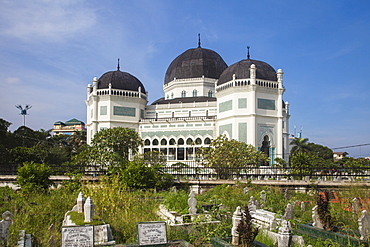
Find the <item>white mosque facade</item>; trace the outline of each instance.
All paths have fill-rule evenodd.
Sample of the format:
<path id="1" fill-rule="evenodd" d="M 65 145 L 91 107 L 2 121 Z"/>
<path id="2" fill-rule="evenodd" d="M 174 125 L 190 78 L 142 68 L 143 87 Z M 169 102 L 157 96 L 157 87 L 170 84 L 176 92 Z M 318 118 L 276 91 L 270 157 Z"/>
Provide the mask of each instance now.
<path id="1" fill-rule="evenodd" d="M 111 71 L 104 74 L 99 78 L 93 78 L 93 84 L 87 86 L 87 142 L 90 143 L 95 133 L 104 128 L 124 127 L 135 129 L 144 141 L 142 152 L 154 150 L 162 152 L 167 158 L 169 164 L 180 162 L 192 162 L 195 158 L 195 154 L 200 147 L 209 145 L 211 141 L 221 135 L 226 135 L 229 139 L 233 139 L 247 143 L 266 153 L 270 158 L 270 164 L 274 164 L 274 159 L 279 157 L 288 160 L 289 140 L 289 104 L 283 101 L 283 96 L 285 89 L 283 83 L 283 73 L 281 69 L 275 71 L 268 63 L 248 58 L 227 66 L 221 56 L 213 50 L 202 48 L 199 43 L 197 48 L 187 50 L 172 61 L 166 72 L 163 87 L 165 97 L 148 104 L 148 95 L 142 82 L 129 73 L 120 71 L 119 65 L 116 71 Z"/>

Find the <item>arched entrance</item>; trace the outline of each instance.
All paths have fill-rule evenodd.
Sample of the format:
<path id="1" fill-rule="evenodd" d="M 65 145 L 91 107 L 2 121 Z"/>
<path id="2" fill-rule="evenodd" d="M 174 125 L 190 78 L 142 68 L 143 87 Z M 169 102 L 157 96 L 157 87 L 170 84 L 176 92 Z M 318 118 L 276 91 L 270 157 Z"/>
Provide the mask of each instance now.
<path id="1" fill-rule="evenodd" d="M 262 142 L 261 151 L 267 155 L 267 157 L 270 157 L 270 143 L 269 136 L 267 135 L 265 135 Z M 269 162 L 267 161 L 262 164 L 268 166 L 269 164 Z"/>

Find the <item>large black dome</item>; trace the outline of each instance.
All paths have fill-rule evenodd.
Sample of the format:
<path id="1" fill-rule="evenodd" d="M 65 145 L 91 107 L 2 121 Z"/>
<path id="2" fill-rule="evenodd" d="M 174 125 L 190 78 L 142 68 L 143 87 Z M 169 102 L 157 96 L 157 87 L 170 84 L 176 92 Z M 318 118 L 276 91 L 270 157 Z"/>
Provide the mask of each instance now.
<path id="1" fill-rule="evenodd" d="M 166 71 L 164 83 L 166 84 L 173 80 L 174 78 L 178 79 L 195 78 L 205 76 L 203 77 L 218 79 L 221 74 L 227 67 L 227 65 L 219 54 L 212 50 L 202 48 L 198 46 L 198 48 L 189 49 L 174 59 Z"/>
<path id="2" fill-rule="evenodd" d="M 219 78 L 217 85 L 221 85 L 231 80 L 232 80 L 234 73 L 236 77 L 236 79 L 245 79 L 250 78 L 250 72 L 249 68 L 253 63 L 256 67 L 256 77 L 257 79 L 273 81 L 277 81 L 277 77 L 276 72 L 273 67 L 266 63 L 261 61 L 249 59 L 244 59 L 230 66 L 223 72 Z"/>
<path id="3" fill-rule="evenodd" d="M 110 71 L 105 73 L 99 78 L 98 83 L 98 89 L 110 88 L 109 87 L 110 82 L 111 84 L 113 89 L 118 89 L 134 91 L 138 91 L 138 88 L 141 87 L 141 92 L 145 94 L 145 89 L 142 83 L 134 76 L 126 72 L 123 72 L 119 70 L 115 71 Z"/>

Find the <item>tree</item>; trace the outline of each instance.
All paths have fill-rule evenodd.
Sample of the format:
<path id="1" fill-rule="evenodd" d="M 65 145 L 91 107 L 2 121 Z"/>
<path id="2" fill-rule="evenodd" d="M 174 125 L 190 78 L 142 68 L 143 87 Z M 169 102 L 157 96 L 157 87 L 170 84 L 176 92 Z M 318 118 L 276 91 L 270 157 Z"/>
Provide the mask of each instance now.
<path id="1" fill-rule="evenodd" d="M 300 152 L 305 152 L 309 151 L 308 142 L 309 139 L 307 138 L 294 138 L 290 143 L 290 145 L 294 145 L 293 146 L 290 152 L 291 154 L 292 155 L 293 155 Z"/>
<path id="2" fill-rule="evenodd" d="M 313 161 L 315 157 L 311 154 L 307 153 L 299 152 L 290 157 L 290 162 L 291 174 L 294 175 L 298 175 L 301 180 L 304 175 L 312 175 L 313 171 Z"/>
<path id="3" fill-rule="evenodd" d="M 119 173 L 123 184 L 132 189 L 138 189 L 161 188 L 169 188 L 173 184 L 172 180 L 174 180 L 170 174 L 165 174 L 162 169 L 166 164 L 166 159 L 164 155 L 160 152 L 156 151 L 151 151 L 141 155 L 138 155 L 124 167 L 121 167 Z"/>
<path id="4" fill-rule="evenodd" d="M 67 141 L 70 153 L 73 154 L 75 154 L 79 152 L 81 147 L 86 144 L 86 139 L 87 139 L 85 131 L 74 131 L 73 134 L 67 137 Z"/>
<path id="5" fill-rule="evenodd" d="M 0 157 L 1 163 L 8 163 L 9 161 L 9 151 L 8 146 L 10 139 L 10 134 L 11 134 L 8 130 L 8 129 L 11 124 L 11 123 L 1 118 L 0 119 Z"/>
<path id="6" fill-rule="evenodd" d="M 118 128 L 104 129 L 95 134 L 90 146 L 79 154 L 72 158 L 75 163 L 88 166 L 91 165 L 98 165 L 101 167 L 116 167 L 125 166 L 129 162 L 129 158 L 130 154 L 136 154 L 138 150 L 138 147 L 142 145 L 142 141 L 137 132 L 129 128 L 117 127 Z"/>
<path id="7" fill-rule="evenodd" d="M 332 163 L 333 159 L 333 151 L 329 148 L 325 146 L 323 146 L 319 144 L 311 143 L 307 143 L 308 152 L 309 152 L 316 155 L 321 158 L 325 160 L 331 161 Z"/>
<path id="8" fill-rule="evenodd" d="M 275 167 L 281 168 L 285 168 L 287 167 L 287 163 L 284 159 L 280 158 L 276 158 L 273 160 L 276 162 L 272 165 Z"/>
<path id="9" fill-rule="evenodd" d="M 251 145 L 247 145 L 246 143 L 234 140 L 230 140 L 224 135 L 222 135 L 212 141 L 209 148 L 201 148 L 200 155 L 202 160 L 206 163 L 211 167 L 213 167 L 220 178 L 227 178 L 229 172 L 234 168 L 238 168 L 236 172 L 238 173 L 242 171 L 240 168 L 244 168 L 245 170 L 249 167 L 256 166 L 263 162 L 268 161 L 269 158 L 263 153 L 258 151 Z"/>
<path id="10" fill-rule="evenodd" d="M 356 174 L 360 174 L 364 173 L 365 169 L 363 168 L 368 168 L 370 165 L 370 160 L 363 158 L 356 158 L 358 159 L 351 157 L 346 157 L 341 160 L 341 162 L 342 166 L 346 168 L 346 172 Z"/>
<path id="11" fill-rule="evenodd" d="M 21 187 L 23 192 L 43 192 L 47 190 L 53 182 L 49 178 L 51 174 L 50 171 L 50 167 L 44 164 L 40 164 L 32 162 L 25 162 L 22 167 L 18 168 L 17 175 L 17 182 Z"/>

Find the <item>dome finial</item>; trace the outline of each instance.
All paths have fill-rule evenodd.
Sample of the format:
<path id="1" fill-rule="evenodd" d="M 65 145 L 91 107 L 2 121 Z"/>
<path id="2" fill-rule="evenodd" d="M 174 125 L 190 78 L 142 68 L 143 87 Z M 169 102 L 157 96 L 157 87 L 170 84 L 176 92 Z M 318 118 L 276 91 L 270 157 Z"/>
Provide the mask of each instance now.
<path id="1" fill-rule="evenodd" d="M 199 32 L 198 35 L 198 48 L 201 48 L 200 33 Z"/>
<path id="2" fill-rule="evenodd" d="M 120 70 L 120 64 L 119 63 L 120 59 L 118 57 L 118 61 L 117 70 Z"/>
<path id="3" fill-rule="evenodd" d="M 247 59 L 250 59 L 250 51 L 249 53 L 250 46 L 247 46 Z"/>

